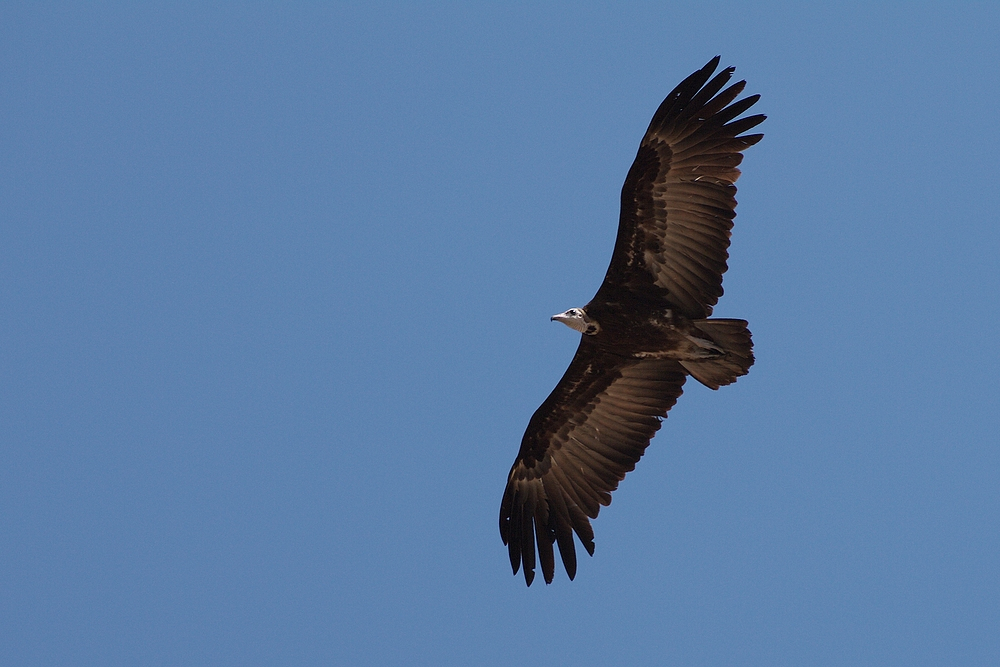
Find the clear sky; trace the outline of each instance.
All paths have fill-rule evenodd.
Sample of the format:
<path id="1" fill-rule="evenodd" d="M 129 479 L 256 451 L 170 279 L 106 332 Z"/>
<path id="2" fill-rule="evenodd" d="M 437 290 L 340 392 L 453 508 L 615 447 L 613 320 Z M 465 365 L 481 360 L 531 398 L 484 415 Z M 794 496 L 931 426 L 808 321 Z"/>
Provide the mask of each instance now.
<path id="1" fill-rule="evenodd" d="M 0 664 L 13 665 L 879 665 L 1000 665 L 1000 197 L 998 193 L 1000 4 L 862 3 L 834 10 L 817 3 L 654 3 L 644 5 L 342 4 L 99 4 L 3 4 L 0 23 Z M 555 385 L 576 349 L 578 335 L 548 317 L 589 300 L 603 279 L 615 237 L 620 187 L 652 112 L 671 87 L 718 53 L 761 98 L 765 139 L 747 152 L 725 293 L 715 315 L 750 320 L 758 363 L 737 384 L 713 393 L 691 381 L 644 457 L 594 523 L 597 549 L 570 583 L 560 568 L 552 585 L 513 578 L 496 526 L 501 493 L 529 416 Z"/>

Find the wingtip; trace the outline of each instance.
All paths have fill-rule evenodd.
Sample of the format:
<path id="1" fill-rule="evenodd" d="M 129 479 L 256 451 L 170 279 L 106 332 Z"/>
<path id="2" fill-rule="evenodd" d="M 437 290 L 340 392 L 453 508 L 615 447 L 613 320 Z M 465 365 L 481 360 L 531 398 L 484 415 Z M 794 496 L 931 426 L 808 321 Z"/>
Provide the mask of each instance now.
<path id="1" fill-rule="evenodd" d="M 721 54 L 714 57 L 703 67 L 701 71 L 711 73 L 717 69 L 721 62 Z M 731 76 L 736 70 L 736 66 L 728 66 L 718 73 L 721 75 L 723 74 Z"/>

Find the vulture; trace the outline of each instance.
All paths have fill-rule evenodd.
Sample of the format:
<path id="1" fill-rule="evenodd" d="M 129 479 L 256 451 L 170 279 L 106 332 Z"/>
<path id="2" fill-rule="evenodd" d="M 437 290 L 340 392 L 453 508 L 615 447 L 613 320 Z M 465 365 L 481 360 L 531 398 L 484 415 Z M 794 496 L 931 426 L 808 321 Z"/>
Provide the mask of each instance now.
<path id="1" fill-rule="evenodd" d="M 581 333 L 580 344 L 564 376 L 529 421 L 504 490 L 498 524 L 515 576 L 520 568 L 528 586 L 533 582 L 537 558 L 546 584 L 552 582 L 555 568 L 554 544 L 571 581 L 578 569 L 573 533 L 592 557 L 594 550 L 593 520 L 627 473 L 633 470 L 671 407 L 677 402 L 688 374 L 714 391 L 746 374 L 754 361 L 751 336 L 746 320 L 709 318 L 721 295 L 736 204 L 736 186 L 743 150 L 759 142 L 763 134 L 744 134 L 765 120 L 764 114 L 741 117 L 759 98 L 759 94 L 738 99 L 746 81 L 728 85 L 735 68 L 718 69 L 719 56 L 681 82 L 661 103 L 652 118 L 622 188 L 619 226 L 610 265 L 599 291 L 585 307 L 572 308 L 551 318 Z"/>

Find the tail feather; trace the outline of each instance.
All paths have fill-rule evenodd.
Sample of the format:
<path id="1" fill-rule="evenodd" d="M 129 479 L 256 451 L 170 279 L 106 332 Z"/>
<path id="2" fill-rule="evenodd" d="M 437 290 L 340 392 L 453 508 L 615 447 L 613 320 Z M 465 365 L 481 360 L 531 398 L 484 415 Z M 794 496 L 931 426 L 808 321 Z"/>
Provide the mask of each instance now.
<path id="1" fill-rule="evenodd" d="M 747 327 L 748 323 L 743 319 L 712 319 L 696 320 L 691 323 L 705 334 L 718 346 L 727 351 L 725 356 L 712 359 L 679 362 L 696 380 L 713 390 L 735 382 L 737 378 L 746 374 L 754 362 L 751 333 Z"/>

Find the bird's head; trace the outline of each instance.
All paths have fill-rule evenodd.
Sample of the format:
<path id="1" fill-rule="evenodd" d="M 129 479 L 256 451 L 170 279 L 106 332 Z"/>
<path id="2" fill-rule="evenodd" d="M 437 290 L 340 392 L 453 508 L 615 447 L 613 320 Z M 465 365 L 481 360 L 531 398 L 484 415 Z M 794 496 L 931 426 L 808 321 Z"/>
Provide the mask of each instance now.
<path id="1" fill-rule="evenodd" d="M 553 316 L 549 320 L 560 322 L 575 330 L 587 335 L 594 335 L 601 329 L 596 320 L 589 317 L 584 308 L 572 308 L 564 312 Z"/>

